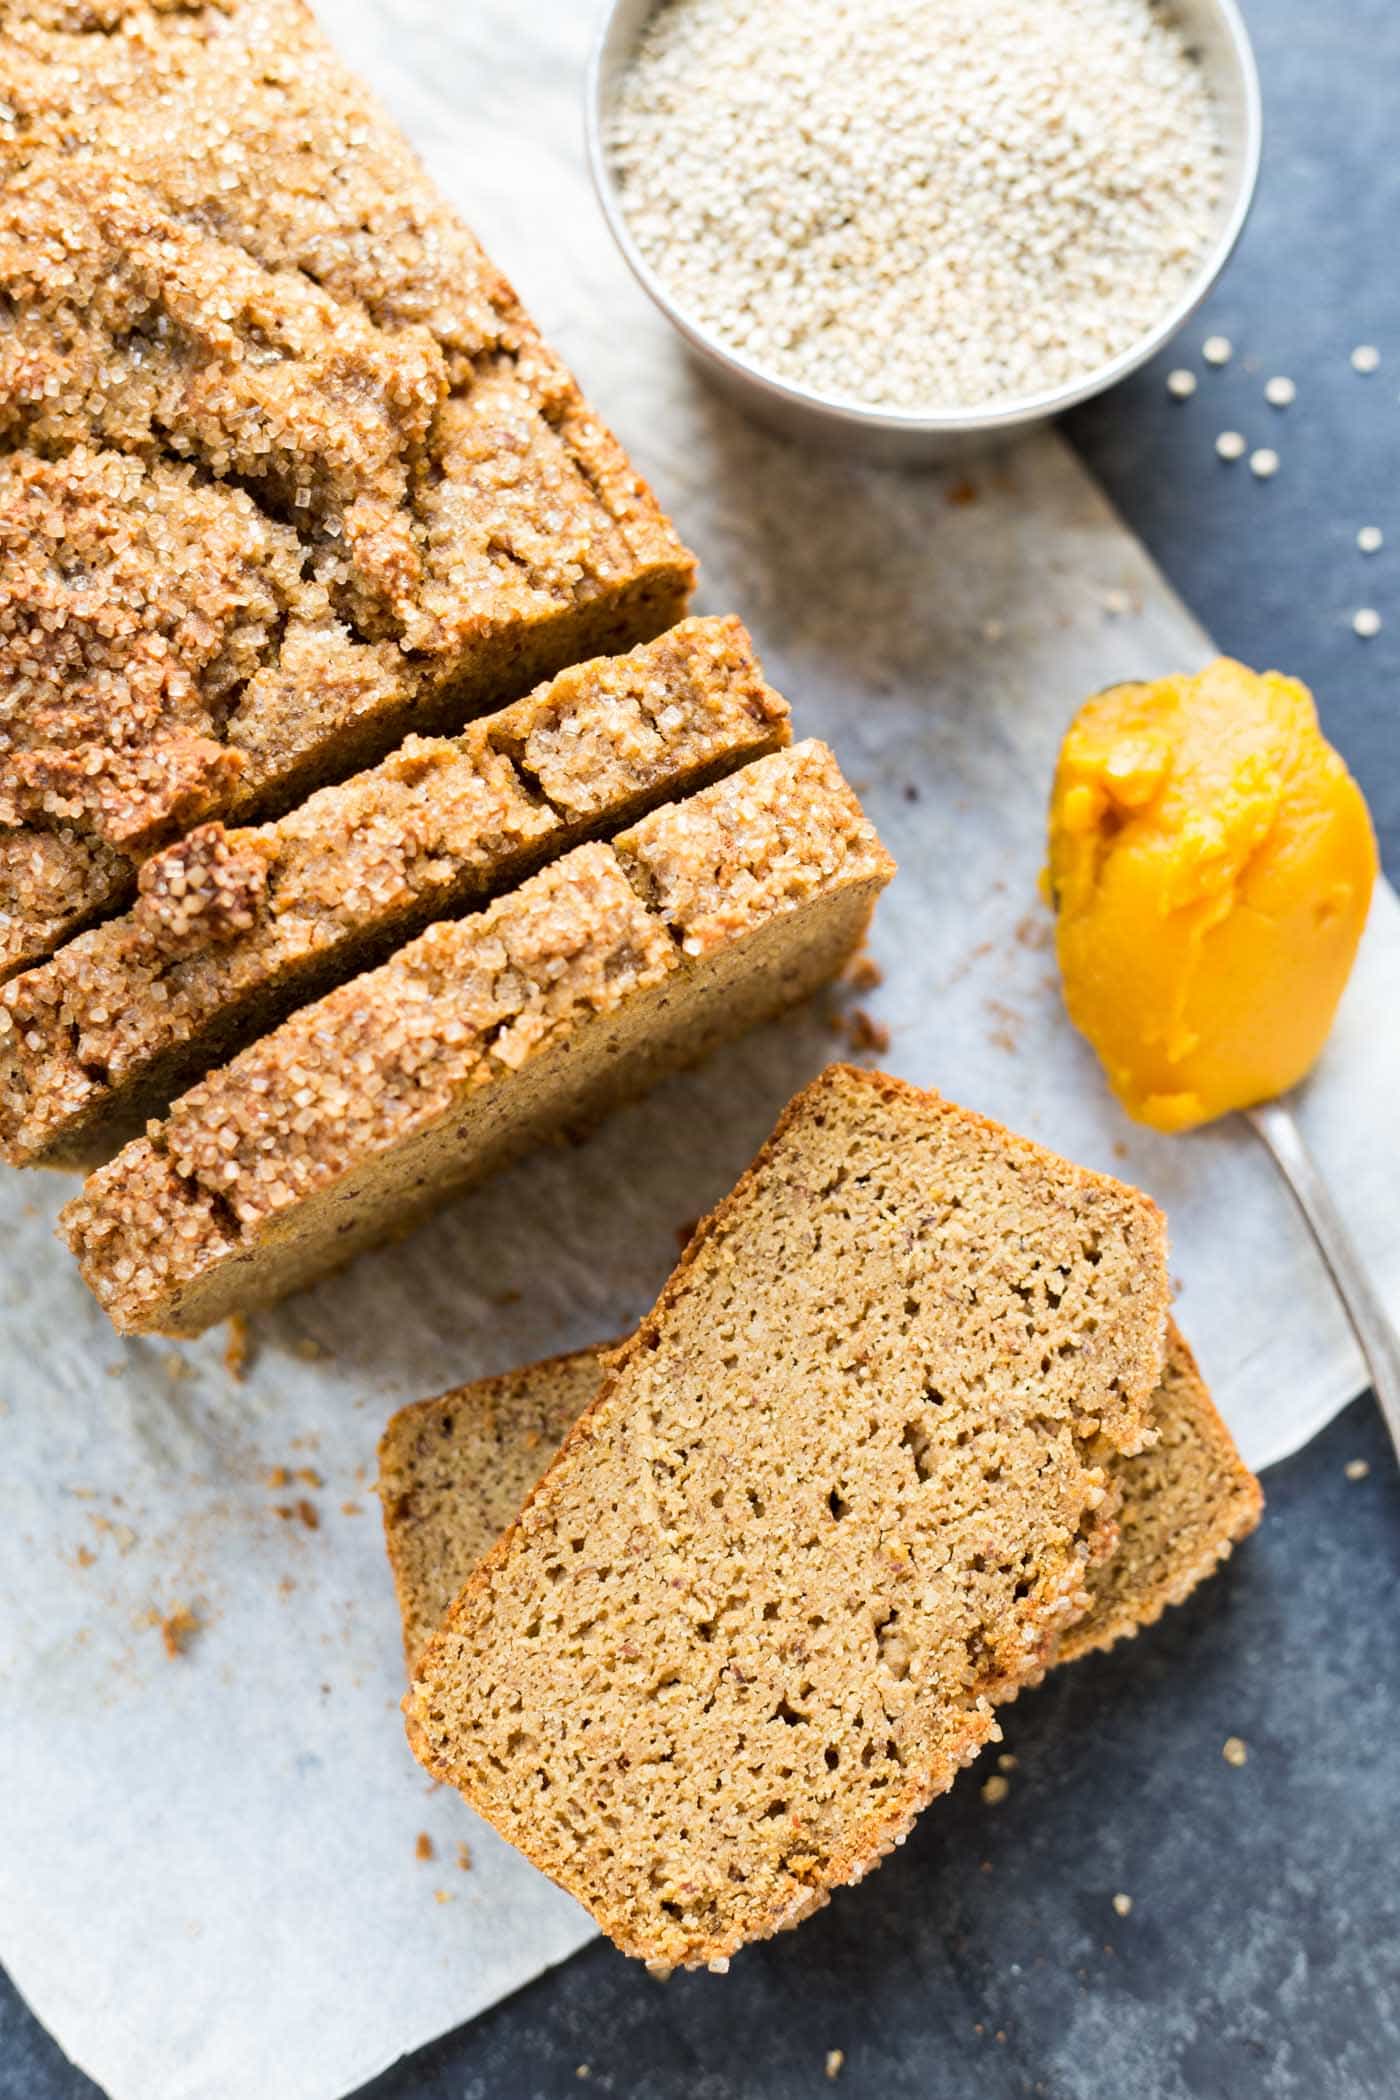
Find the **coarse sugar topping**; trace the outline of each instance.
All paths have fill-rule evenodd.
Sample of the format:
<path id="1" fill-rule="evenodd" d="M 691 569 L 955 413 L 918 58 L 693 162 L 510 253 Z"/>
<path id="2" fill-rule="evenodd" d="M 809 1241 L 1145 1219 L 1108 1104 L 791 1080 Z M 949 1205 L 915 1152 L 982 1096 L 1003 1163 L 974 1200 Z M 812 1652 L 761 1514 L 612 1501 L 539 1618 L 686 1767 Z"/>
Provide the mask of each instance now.
<path id="1" fill-rule="evenodd" d="M 346 72 L 299 0 L 224 0 L 216 6 L 97 0 L 91 5 L 0 6 L 0 444 L 8 455 L 0 498 L 0 645 L 12 658 L 0 759 L 0 976 L 35 959 L 127 899 L 144 856 L 203 818 L 276 813 L 314 786 L 375 760 L 410 728 L 446 729 L 576 658 L 643 640 L 683 613 L 694 570 L 645 486 L 367 91 Z"/>

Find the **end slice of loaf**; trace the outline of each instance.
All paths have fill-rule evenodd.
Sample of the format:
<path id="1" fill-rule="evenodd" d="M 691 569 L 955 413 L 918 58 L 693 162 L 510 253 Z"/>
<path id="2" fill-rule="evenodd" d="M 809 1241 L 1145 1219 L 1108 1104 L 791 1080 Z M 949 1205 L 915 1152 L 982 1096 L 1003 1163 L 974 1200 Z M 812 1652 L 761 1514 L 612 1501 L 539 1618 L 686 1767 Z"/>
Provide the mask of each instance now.
<path id="1" fill-rule="evenodd" d="M 721 1964 L 743 1943 L 790 1925 L 871 1868 L 995 1731 L 994 1703 L 1042 1667 L 1068 1624 L 1088 1608 L 1087 1567 L 1113 1543 L 1105 1457 L 1141 1447 L 1162 1365 L 1168 1294 L 1163 1220 L 1150 1200 L 899 1081 L 835 1066 L 798 1096 L 732 1196 L 701 1226 L 660 1298 L 505 1537 L 480 1565 L 422 1658 L 406 1706 L 411 1741 L 423 1762 L 581 1902 L 622 1949 L 661 1966 Z"/>
<path id="2" fill-rule="evenodd" d="M 0 1148 L 12 1165 L 90 1166 L 107 1157 L 201 1075 L 350 974 L 372 966 L 431 923 L 519 882 L 539 864 L 789 743 L 788 707 L 764 682 L 743 624 L 732 618 L 692 619 L 626 655 L 577 665 L 454 739 L 411 739 L 378 767 L 316 794 L 279 822 L 242 830 L 207 824 L 144 863 L 135 909 L 96 928 L 0 988 Z"/>
<path id="3" fill-rule="evenodd" d="M 608 844 L 584 844 L 475 917 L 435 925 L 382 966 L 308 1006 L 179 1099 L 166 1119 L 92 1175 L 61 1221 L 88 1281 L 123 1331 L 190 1334 L 308 1283 L 537 1142 L 577 1126 L 825 983 L 857 947 L 893 867 L 824 744 L 806 743 L 764 758 L 686 800 L 655 811 Z"/>
<path id="4" fill-rule="evenodd" d="M 399 1409 L 387 1425 L 379 1447 L 379 1486 L 386 1542 L 400 1610 L 408 1675 L 481 1559 L 510 1523 L 585 1407 L 597 1396 L 614 1343 L 548 1360 Z M 1149 1408 L 1157 1441 L 1135 1456 L 1111 1455 L 1107 1470 L 1122 1495 L 1116 1513 L 1120 1539 L 1113 1553 L 1086 1570 L 1090 1609 L 1060 1640 L 1053 1658 L 1057 1664 L 1131 1636 L 1188 1596 L 1256 1526 L 1264 1503 L 1259 1483 L 1242 1462 L 1176 1324 L 1169 1321 L 1164 1375 Z"/>

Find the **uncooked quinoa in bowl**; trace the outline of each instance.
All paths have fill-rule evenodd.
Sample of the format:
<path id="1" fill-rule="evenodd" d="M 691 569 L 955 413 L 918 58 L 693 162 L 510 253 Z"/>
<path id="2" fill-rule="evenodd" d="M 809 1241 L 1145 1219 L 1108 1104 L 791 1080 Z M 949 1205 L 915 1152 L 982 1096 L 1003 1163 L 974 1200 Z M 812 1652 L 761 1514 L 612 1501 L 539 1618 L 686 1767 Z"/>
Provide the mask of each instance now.
<path id="1" fill-rule="evenodd" d="M 695 346 L 780 401 L 827 405 L 868 426 L 990 427 L 1036 418 L 1095 390 L 1150 353 L 1208 288 L 1243 221 L 1258 153 L 1253 66 L 1231 0 L 849 0 L 634 0 L 615 9 L 594 77 L 595 169 L 616 230 L 641 278 Z"/>

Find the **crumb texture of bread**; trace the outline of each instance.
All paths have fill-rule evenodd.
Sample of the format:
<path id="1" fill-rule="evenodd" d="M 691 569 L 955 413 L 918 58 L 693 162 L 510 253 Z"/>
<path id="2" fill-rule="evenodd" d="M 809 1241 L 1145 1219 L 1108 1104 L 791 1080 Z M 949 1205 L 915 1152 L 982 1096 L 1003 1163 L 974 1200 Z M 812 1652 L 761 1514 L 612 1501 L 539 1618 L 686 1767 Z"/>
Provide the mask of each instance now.
<path id="1" fill-rule="evenodd" d="M 64 1229 L 90 1283 L 120 1329 L 189 1334 L 302 1286 L 538 1141 L 577 1128 L 738 1032 L 776 1014 L 834 976 L 859 944 L 893 867 L 825 745 L 810 741 L 766 756 L 681 802 L 664 805 L 607 843 L 583 844 L 474 917 L 437 923 L 382 965 L 306 1007 L 178 1099 L 165 1119 L 95 1172 L 63 1214 Z M 743 921 L 722 938 L 688 908 L 713 873 L 744 903 Z M 681 877 L 688 850 L 705 861 L 688 882 Z M 729 861 L 716 872 L 713 856 L 721 838 Z M 678 904 L 652 901 L 674 882 Z"/>
<path id="2" fill-rule="evenodd" d="M 661 801 L 683 796 L 789 742 L 788 708 L 764 683 L 743 625 L 733 618 L 692 619 L 626 654 L 577 665 L 453 739 L 412 737 L 375 768 L 316 793 L 280 820 L 256 828 L 203 824 L 144 862 L 134 908 L 67 943 L 54 956 L 0 985 L 0 1147 L 12 1165 L 92 1166 L 107 1157 L 200 1076 L 344 978 L 373 966 L 436 919 L 478 904 L 594 834 L 616 831 Z"/>
<path id="3" fill-rule="evenodd" d="M 1054 1660 L 1066 1662 L 1092 1650 L 1105 1649 L 1156 1621 L 1169 1606 L 1179 1603 L 1229 1556 L 1236 1544 L 1254 1530 L 1264 1509 L 1260 1484 L 1243 1462 L 1175 1322 L 1170 1322 L 1163 1380 L 1152 1405 L 1156 1442 L 1134 1456 L 1113 1456 L 1108 1470 L 1122 1497 L 1118 1512 L 1119 1544 L 1113 1555 L 1089 1571 L 1090 1612 L 1065 1632 Z"/>
<path id="4" fill-rule="evenodd" d="M 615 1343 L 534 1364 L 402 1409 L 391 1419 L 380 1445 L 380 1487 L 386 1543 L 397 1590 L 409 1674 L 477 1566 L 513 1521 L 574 1423 L 599 1392 Z M 1106 1469 L 1121 1498 L 1116 1506 L 1117 1546 L 1085 1569 L 1090 1608 L 1057 1642 L 1051 1662 L 1057 1665 L 1131 1637 L 1191 1594 L 1256 1527 L 1264 1505 L 1259 1483 L 1244 1465 L 1174 1321 L 1169 1321 L 1164 1373 L 1149 1410 L 1157 1441 L 1132 1458 L 1110 1453 Z"/>
<path id="5" fill-rule="evenodd" d="M 234 0 L 170 7 L 143 4 L 0 9 L 0 283 L 7 323 L 0 335 L 0 651 L 17 697 L 6 714 L 0 817 L 0 971 L 24 966 L 129 897 L 140 860 L 198 820 L 273 815 L 316 786 L 376 760 L 407 732 L 440 733 L 577 660 L 651 638 L 684 614 L 695 568 L 645 485 L 371 96 L 340 64 L 302 0 Z"/>
<path id="6" fill-rule="evenodd" d="M 1106 1455 L 1140 1447 L 1161 1368 L 1168 1293 L 1163 1219 L 1148 1199 L 901 1082 L 838 1065 L 800 1094 L 735 1192 L 699 1229 L 667 1286 L 512 1528 L 481 1564 L 420 1661 L 406 1710 L 417 1755 L 581 1902 L 624 1950 L 664 1966 L 722 1963 L 744 1942 L 785 1928 L 872 1867 L 995 1731 L 994 1703 L 1043 1666 L 1065 1626 L 1088 1607 L 1087 1568 L 1113 1541 Z"/>
<path id="7" fill-rule="evenodd" d="M 598 1391 L 604 1360 L 602 1347 L 540 1362 L 398 1410 L 380 1439 L 378 1483 L 385 1537 L 402 1619 L 405 1657 L 409 1672 L 487 1548 L 506 1530 L 576 1420 Z"/>
<path id="8" fill-rule="evenodd" d="M 395 1577 L 410 1670 L 480 1561 L 515 1517 L 573 1423 L 597 1394 L 615 1343 L 546 1361 L 403 1409 L 391 1419 L 380 1446 L 385 1539 Z M 1149 1409 L 1157 1441 L 1132 1458 L 1110 1454 L 1106 1469 L 1121 1495 L 1114 1515 L 1120 1539 L 1112 1554 L 1092 1563 L 1085 1574 L 1091 1608 L 1059 1639 L 1052 1660 L 1058 1665 L 1131 1636 L 1190 1595 L 1256 1527 L 1263 1509 L 1261 1485 L 1244 1465 L 1174 1321 L 1169 1321 L 1164 1375 Z"/>

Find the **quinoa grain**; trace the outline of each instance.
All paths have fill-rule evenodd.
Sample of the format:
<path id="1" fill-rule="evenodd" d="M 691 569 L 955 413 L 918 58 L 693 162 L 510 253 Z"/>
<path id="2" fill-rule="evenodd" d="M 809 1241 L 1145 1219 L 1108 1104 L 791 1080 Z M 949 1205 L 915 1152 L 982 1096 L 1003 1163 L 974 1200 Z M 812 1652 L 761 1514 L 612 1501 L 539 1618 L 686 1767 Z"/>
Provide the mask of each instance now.
<path id="1" fill-rule="evenodd" d="M 1000 402 L 1087 375 L 1132 345 L 1187 284 L 1208 240 L 1220 184 L 1219 134 L 1205 83 L 1181 36 L 1147 0 L 1005 0 L 994 10 L 977 0 L 670 0 L 649 25 L 607 120 L 607 146 L 629 228 L 645 259 L 692 321 L 770 374 L 829 396 L 908 411 Z"/>

